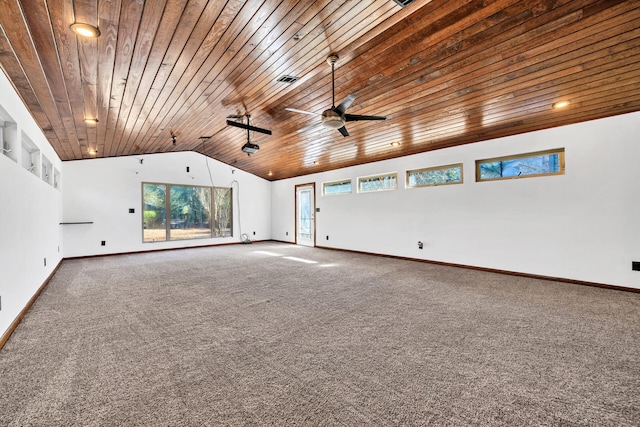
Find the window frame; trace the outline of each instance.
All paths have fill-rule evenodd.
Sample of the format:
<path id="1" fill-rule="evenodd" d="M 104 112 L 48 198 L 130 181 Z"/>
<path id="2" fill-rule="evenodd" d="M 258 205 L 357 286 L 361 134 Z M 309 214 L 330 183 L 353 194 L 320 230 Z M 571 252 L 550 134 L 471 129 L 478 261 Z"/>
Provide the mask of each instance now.
<path id="1" fill-rule="evenodd" d="M 142 243 L 173 242 L 180 241 L 233 237 L 234 233 L 233 208 L 233 187 L 216 187 L 200 185 L 173 184 L 158 182 L 141 182 L 141 221 Z M 171 187 L 180 187 L 203 188 L 210 190 L 210 204 L 209 227 L 210 235 L 202 237 L 180 238 L 171 238 Z M 144 191 L 145 185 L 156 185 L 165 187 L 165 198 L 164 202 L 165 216 L 164 220 L 165 224 L 165 238 L 157 240 L 145 240 L 145 195 Z M 230 205 L 230 235 L 226 236 L 222 235 L 216 235 L 215 230 L 215 209 L 217 209 L 215 202 L 215 194 L 216 189 L 225 189 L 229 191 Z"/>
<path id="2" fill-rule="evenodd" d="M 453 164 L 443 165 L 424 168 L 417 169 L 407 170 L 405 174 L 405 187 L 409 189 L 410 188 L 434 187 L 437 186 L 448 185 L 463 184 L 464 180 L 464 172 L 463 163 L 455 163 Z M 424 172 L 444 170 L 456 168 L 459 167 L 460 171 L 460 179 L 459 181 L 428 184 L 410 185 L 410 175 L 413 173 L 419 173 Z"/>
<path id="3" fill-rule="evenodd" d="M 371 193 L 387 191 L 393 191 L 398 189 L 398 172 L 387 172 L 389 173 L 384 173 L 372 175 L 357 177 L 357 193 Z M 361 180 L 369 179 L 374 178 L 384 178 L 387 177 L 395 177 L 395 186 L 392 188 L 384 188 L 372 190 L 361 190 Z"/>
<path id="4" fill-rule="evenodd" d="M 323 182 L 322 186 L 323 196 L 336 196 L 348 194 L 352 194 L 353 192 L 353 181 L 350 177 L 349 179 L 338 180 L 326 182 Z M 337 184 L 344 184 L 348 182 L 351 186 L 351 187 L 349 191 L 348 192 L 326 193 L 326 188 L 328 185 Z"/>
<path id="5" fill-rule="evenodd" d="M 518 154 L 477 160 L 475 161 L 476 171 L 476 182 L 481 182 L 505 180 L 529 178 L 537 177 L 563 175 L 565 174 L 565 147 Z M 482 164 L 526 158 L 549 155 L 552 155 L 557 153 L 558 157 L 559 168 L 558 172 L 554 172 L 522 175 L 490 178 L 481 178 L 481 166 Z"/>

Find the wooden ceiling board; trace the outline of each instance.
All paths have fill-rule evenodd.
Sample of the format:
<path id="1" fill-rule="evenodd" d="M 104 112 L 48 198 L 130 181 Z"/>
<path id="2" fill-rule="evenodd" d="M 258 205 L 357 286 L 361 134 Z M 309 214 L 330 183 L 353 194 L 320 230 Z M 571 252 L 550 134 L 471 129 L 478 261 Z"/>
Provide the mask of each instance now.
<path id="1" fill-rule="evenodd" d="M 62 160 L 193 150 L 269 180 L 281 179 L 640 110 L 640 0 L 499 0 L 473 1 L 419 0 L 402 9 L 391 0 L 247 0 L 157 0 L 0 0 L 0 64 Z M 288 106 L 318 114 L 332 105 L 331 68 L 325 60 L 333 52 L 340 56 L 335 66 L 335 104 L 349 94 L 357 95 L 348 113 L 388 116 L 386 121 L 347 123 L 349 138 L 319 125 L 320 117 L 286 111 Z M 262 148 L 250 157 L 240 151 L 248 136 L 243 130 L 225 125 L 228 114 L 251 113 L 251 124 L 273 130 L 272 136 L 251 132 L 251 140 Z M 78 38 L 68 28 L 75 21 L 98 25 L 102 34 L 96 41 Z M 555 112 L 550 105 L 559 99 L 571 99 L 570 107 Z M 275 81 L 284 74 L 300 78 L 290 85 Z M 91 116 L 99 118 L 98 124 L 90 127 L 81 120 Z M 391 141 L 402 143 L 392 148 Z"/>

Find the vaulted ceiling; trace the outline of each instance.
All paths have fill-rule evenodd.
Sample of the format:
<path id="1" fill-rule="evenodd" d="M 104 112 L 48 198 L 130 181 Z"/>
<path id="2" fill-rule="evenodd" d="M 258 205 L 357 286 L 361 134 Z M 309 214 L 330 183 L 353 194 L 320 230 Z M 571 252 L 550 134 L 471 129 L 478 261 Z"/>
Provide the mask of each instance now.
<path id="1" fill-rule="evenodd" d="M 69 160 L 193 150 L 269 180 L 285 178 L 640 110 L 640 1 L 588 0 L 417 0 L 403 8 L 392 0 L 323 0 L 319 1 L 251 0 L 0 0 L 0 64 L 61 159 Z M 331 66 L 325 61 L 330 54 L 339 55 L 335 67 L 335 105 L 351 93 L 356 96 L 347 113 L 386 116 L 387 120 L 347 122 L 348 136 L 320 125 L 320 117 L 291 111 L 286 107 L 318 114 L 332 106 Z M 227 124 L 227 116 L 250 113 L 251 125 L 272 130 L 272 135 L 250 131 L 251 142 L 260 145 L 260 151 L 249 156 L 240 150 L 247 141 L 247 131 Z M 79 38 L 69 27 L 76 21 L 99 27 L 100 37 L 92 39 Z M 553 109 L 553 102 L 568 100 L 566 108 Z M 293 84 L 277 81 L 284 76 L 298 78 Z M 98 124 L 85 124 L 84 118 L 98 118 Z"/>

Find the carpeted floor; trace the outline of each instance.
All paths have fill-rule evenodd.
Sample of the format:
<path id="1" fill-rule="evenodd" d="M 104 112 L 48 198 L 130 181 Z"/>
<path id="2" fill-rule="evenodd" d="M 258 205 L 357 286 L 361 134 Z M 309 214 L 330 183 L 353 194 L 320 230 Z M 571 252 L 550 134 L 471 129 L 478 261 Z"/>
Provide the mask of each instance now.
<path id="1" fill-rule="evenodd" d="M 640 426 L 640 294 L 580 286 L 379 257 L 269 242 L 66 261 L 0 353 L 0 425 L 94 426 L 309 425 L 359 425 Z"/>

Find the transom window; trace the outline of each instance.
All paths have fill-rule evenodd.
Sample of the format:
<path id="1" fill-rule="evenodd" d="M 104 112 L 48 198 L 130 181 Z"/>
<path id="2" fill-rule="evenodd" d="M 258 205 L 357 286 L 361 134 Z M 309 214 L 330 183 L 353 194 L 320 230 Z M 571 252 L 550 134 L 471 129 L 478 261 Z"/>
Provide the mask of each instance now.
<path id="1" fill-rule="evenodd" d="M 564 174 L 564 148 L 558 149 L 536 152 L 476 161 L 476 177 L 477 181 L 482 181 L 506 179 Z"/>
<path id="2" fill-rule="evenodd" d="M 415 170 L 408 170 L 406 173 L 406 184 L 407 188 L 442 185 L 449 184 L 458 184 L 463 182 L 463 164 L 456 164 L 426 168 Z"/>
<path id="3" fill-rule="evenodd" d="M 173 240 L 180 240 L 232 236 L 232 192 L 231 188 L 187 186 L 152 183 L 143 183 L 143 242 L 151 242 Z"/>
<path id="4" fill-rule="evenodd" d="M 358 191 L 362 193 L 363 192 L 381 191 L 390 190 L 395 190 L 397 187 L 397 172 L 382 174 L 373 176 L 361 177 L 358 178 Z"/>
<path id="5" fill-rule="evenodd" d="M 352 182 L 350 178 L 346 180 L 336 181 L 323 183 L 323 194 L 328 195 L 347 194 L 352 192 Z"/>

